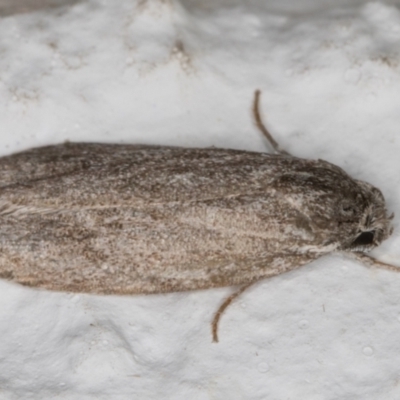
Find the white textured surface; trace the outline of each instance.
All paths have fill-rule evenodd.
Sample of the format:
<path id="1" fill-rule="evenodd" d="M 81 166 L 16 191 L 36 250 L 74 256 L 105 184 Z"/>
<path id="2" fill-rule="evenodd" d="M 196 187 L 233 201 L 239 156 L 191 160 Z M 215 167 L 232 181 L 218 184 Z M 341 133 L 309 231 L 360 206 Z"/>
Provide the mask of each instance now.
<path id="1" fill-rule="evenodd" d="M 0 21 L 0 147 L 2 155 L 34 146 L 70 140 L 168 144 L 187 146 L 211 146 L 264 150 L 266 144 L 251 123 L 250 106 L 254 88 L 263 90 L 262 107 L 268 125 L 281 145 L 297 156 L 326 159 L 339 165 L 356 178 L 366 180 L 382 189 L 391 210 L 398 211 L 400 203 L 400 136 L 400 8 L 392 3 L 353 1 L 210 1 L 190 0 L 181 5 L 174 1 L 112 1 L 90 0 L 58 8 L 5 16 Z M 400 398 L 400 274 L 372 270 L 337 255 L 257 285 L 230 307 L 220 323 L 220 344 L 211 344 L 210 321 L 219 303 L 232 289 L 153 296 L 102 297 L 41 292 L 0 281 L 0 399 L 114 399 L 179 399 L 367 400 Z M 374 253 L 387 262 L 396 262 L 400 256 L 399 217 L 394 218 L 395 235 Z"/>

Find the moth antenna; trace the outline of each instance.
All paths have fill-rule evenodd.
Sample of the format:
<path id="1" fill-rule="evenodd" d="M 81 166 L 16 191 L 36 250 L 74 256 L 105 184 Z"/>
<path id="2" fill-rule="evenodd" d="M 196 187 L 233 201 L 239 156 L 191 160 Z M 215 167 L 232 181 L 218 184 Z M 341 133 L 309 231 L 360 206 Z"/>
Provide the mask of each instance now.
<path id="1" fill-rule="evenodd" d="M 231 303 L 238 297 L 248 288 L 256 282 L 252 282 L 250 283 L 242 286 L 235 292 L 225 299 L 224 301 L 218 309 L 214 316 L 212 323 L 212 330 L 213 342 L 218 342 L 218 325 L 221 317 L 224 312 Z"/>
<path id="2" fill-rule="evenodd" d="M 397 267 L 393 265 L 382 262 L 364 253 L 358 252 L 350 252 L 345 255 L 349 255 L 364 264 L 382 269 L 383 269 L 391 271 L 400 272 L 400 267 Z"/>
<path id="3" fill-rule="evenodd" d="M 257 89 L 254 95 L 253 110 L 253 114 L 257 128 L 261 131 L 268 141 L 273 148 L 276 154 L 291 156 L 291 154 L 280 148 L 279 144 L 275 140 L 271 134 L 267 129 L 264 124 L 261 118 L 259 107 L 261 91 Z"/>

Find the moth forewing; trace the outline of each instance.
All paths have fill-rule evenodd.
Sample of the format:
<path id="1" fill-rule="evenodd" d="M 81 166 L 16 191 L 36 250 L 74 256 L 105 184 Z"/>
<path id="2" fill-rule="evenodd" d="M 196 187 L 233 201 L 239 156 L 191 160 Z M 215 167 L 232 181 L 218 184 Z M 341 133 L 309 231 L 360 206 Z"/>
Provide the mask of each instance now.
<path id="1" fill-rule="evenodd" d="M 22 283 L 55 290 L 126 294 L 172 292 L 242 284 L 253 281 L 304 263 L 300 259 L 308 260 L 331 250 L 323 250 L 321 230 L 313 224 L 313 210 L 296 209 L 309 198 L 302 196 L 300 187 L 287 194 L 287 185 L 277 178 L 293 163 L 302 163 L 300 159 L 284 159 L 263 154 L 228 150 L 165 148 L 85 144 L 81 143 L 47 147 L 1 159 L 1 163 L 7 163 L 8 178 L 22 169 L 30 172 L 1 188 L 2 205 L 0 234 L 2 238 L 0 260 L 2 274 Z M 297 166 L 301 178 L 302 169 Z M 311 167 L 307 160 L 305 168 Z"/>

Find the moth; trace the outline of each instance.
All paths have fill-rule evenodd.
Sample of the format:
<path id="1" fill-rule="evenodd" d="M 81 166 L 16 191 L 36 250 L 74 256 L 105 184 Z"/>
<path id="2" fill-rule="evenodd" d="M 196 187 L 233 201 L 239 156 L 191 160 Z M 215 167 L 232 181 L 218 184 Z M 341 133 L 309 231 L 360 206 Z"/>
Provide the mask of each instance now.
<path id="1" fill-rule="evenodd" d="M 237 290 L 222 303 L 215 315 L 212 324 L 213 341 L 218 341 L 217 330 L 220 317 L 231 302 L 253 283 L 297 268 L 329 253 L 340 251 L 375 266 L 396 270 L 396 267 L 382 263 L 365 254 L 393 233 L 381 191 L 366 182 L 353 179 L 339 167 L 325 161 L 297 158 L 282 150 L 262 122 L 259 110 L 260 91 L 256 91 L 253 106 L 254 121 L 274 149 L 274 154 L 214 148 L 187 148 L 121 144 L 69 143 L 37 148 L 0 158 L 0 277 L 28 286 L 58 291 L 127 295 L 161 293 L 238 286 Z"/>

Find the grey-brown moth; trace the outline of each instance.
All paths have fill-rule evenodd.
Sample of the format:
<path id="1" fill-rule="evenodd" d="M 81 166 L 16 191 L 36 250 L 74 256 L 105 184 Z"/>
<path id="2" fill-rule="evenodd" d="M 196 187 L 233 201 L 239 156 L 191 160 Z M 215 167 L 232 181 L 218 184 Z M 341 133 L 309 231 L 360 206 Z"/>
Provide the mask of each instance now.
<path id="1" fill-rule="evenodd" d="M 340 168 L 326 161 L 297 158 L 283 151 L 263 125 L 259 113 L 259 91 L 256 91 L 253 111 L 256 121 L 277 154 L 270 154 L 214 148 L 190 148 L 89 143 L 69 143 L 32 149 L 0 159 L 0 277 L 29 286 L 53 290 L 102 294 L 145 294 L 195 290 L 237 285 L 240 289 L 223 302 L 212 321 L 213 337 L 217 341 L 217 326 L 221 314 L 230 302 L 254 282 L 292 270 L 331 252 L 342 251 L 380 267 L 395 268 L 368 257 L 365 253 L 379 244 L 392 233 L 382 192 L 365 182 L 353 179 Z"/>

